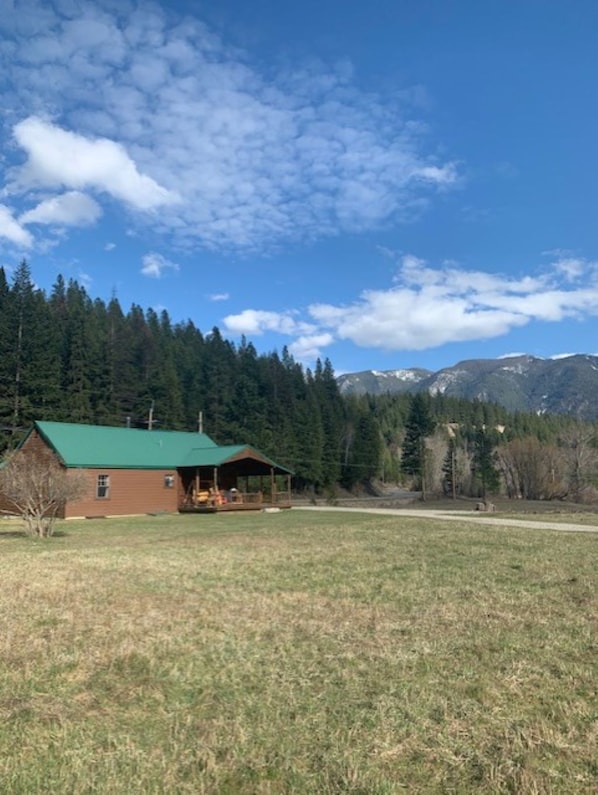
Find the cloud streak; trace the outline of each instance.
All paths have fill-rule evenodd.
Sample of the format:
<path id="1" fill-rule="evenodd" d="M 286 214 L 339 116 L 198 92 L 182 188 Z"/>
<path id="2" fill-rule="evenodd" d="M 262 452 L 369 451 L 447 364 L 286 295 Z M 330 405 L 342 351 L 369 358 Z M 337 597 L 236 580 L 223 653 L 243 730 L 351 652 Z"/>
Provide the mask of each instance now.
<path id="1" fill-rule="evenodd" d="M 10 208 L 0 203 L 0 239 L 3 239 L 20 248 L 30 248 L 33 243 L 33 238 L 29 231 L 24 228 L 14 217 Z"/>
<path id="2" fill-rule="evenodd" d="M 34 223 L 47 225 L 68 226 L 84 226 L 92 224 L 98 220 L 102 213 L 101 207 L 90 197 L 78 191 L 70 191 L 64 194 L 43 200 L 37 206 L 20 216 L 19 221 L 22 224 Z"/>
<path id="3" fill-rule="evenodd" d="M 142 259 L 142 263 L 141 273 L 145 276 L 152 278 L 160 279 L 166 270 L 179 271 L 179 265 L 169 260 L 159 253 L 152 252 L 145 255 Z"/>

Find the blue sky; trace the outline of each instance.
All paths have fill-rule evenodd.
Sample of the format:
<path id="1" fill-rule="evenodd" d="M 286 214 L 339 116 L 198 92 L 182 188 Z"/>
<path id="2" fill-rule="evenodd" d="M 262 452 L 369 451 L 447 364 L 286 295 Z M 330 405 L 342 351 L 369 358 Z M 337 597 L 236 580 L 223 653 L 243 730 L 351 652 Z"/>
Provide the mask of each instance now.
<path id="1" fill-rule="evenodd" d="M 306 366 L 327 355 L 338 372 L 415 367 L 438 369 L 464 359 L 522 352 L 545 357 L 575 352 L 595 353 L 598 311 L 597 174 L 598 107 L 596 99 L 598 3 L 556 0 L 303 0 L 302 4 L 269 0 L 154 3 L 0 0 L 0 262 L 10 273 L 24 256 L 39 287 L 50 290 L 58 274 L 80 281 L 92 297 L 167 310 L 174 322 L 189 318 L 206 333 L 215 325 L 231 340 L 245 334 L 261 352 L 287 347 Z"/>

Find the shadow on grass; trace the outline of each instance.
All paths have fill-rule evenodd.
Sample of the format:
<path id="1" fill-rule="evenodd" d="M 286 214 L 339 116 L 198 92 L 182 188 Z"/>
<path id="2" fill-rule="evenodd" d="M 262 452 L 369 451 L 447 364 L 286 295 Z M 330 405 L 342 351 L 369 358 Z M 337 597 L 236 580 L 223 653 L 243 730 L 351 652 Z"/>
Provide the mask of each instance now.
<path id="1" fill-rule="evenodd" d="M 30 536 L 24 528 L 20 530 L 16 529 L 4 530 L 0 529 L 0 541 L 16 538 L 32 538 L 36 539 L 40 536 Z M 60 530 L 55 532 L 47 538 L 61 538 L 68 537 L 68 533 Z"/>

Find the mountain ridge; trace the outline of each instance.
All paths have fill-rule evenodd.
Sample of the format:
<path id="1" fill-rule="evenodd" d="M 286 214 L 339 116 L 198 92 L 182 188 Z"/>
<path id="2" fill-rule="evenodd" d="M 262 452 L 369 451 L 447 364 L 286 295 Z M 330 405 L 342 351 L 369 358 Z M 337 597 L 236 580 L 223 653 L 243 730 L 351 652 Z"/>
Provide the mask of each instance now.
<path id="1" fill-rule="evenodd" d="M 394 370 L 369 370 L 344 374 L 336 378 L 342 394 L 371 394 L 428 392 L 433 395 L 439 394 L 496 403 L 511 411 L 564 414 L 591 421 L 598 421 L 598 356 L 589 354 L 574 354 L 553 359 L 546 359 L 526 354 L 520 354 L 496 359 L 470 359 L 461 361 L 452 366 L 433 371 L 422 368 L 398 368 Z"/>

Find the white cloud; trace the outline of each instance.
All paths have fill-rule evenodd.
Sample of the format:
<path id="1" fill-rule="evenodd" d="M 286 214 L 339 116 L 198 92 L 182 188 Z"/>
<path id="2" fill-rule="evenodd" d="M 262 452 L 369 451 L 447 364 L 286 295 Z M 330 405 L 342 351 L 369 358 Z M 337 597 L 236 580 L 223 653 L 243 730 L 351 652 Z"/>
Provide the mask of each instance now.
<path id="1" fill-rule="evenodd" d="M 96 222 L 102 214 L 102 209 L 92 198 L 78 191 L 71 191 L 64 194 L 43 200 L 34 208 L 22 214 L 19 219 L 20 223 L 25 224 L 32 223 L 65 226 L 81 226 L 90 225 Z"/>
<path id="2" fill-rule="evenodd" d="M 534 322 L 557 322 L 565 318 L 598 317 L 598 263 L 579 259 L 578 279 L 570 272 L 564 273 L 557 263 L 542 273 L 515 278 L 493 273 L 465 270 L 452 261 L 443 267 L 434 268 L 411 254 L 400 257 L 398 273 L 389 289 L 365 290 L 352 303 L 335 305 L 330 303 L 311 304 L 302 317 L 298 311 L 274 312 L 251 309 L 226 317 L 224 323 L 229 332 L 257 335 L 272 331 L 296 338 L 289 344 L 289 350 L 303 361 L 319 356 L 321 349 L 339 340 L 349 340 L 360 347 L 412 351 L 433 348 L 449 343 L 489 339 Z"/>
<path id="3" fill-rule="evenodd" d="M 565 270 L 557 263 L 543 274 L 515 278 L 479 271 L 468 271 L 457 267 L 431 268 L 422 260 L 407 254 L 403 257 L 395 280 L 396 286 L 386 290 L 364 290 L 359 298 L 349 305 L 315 304 L 308 308 L 309 316 L 322 329 L 329 330 L 336 338 L 350 340 L 359 346 L 395 350 L 422 350 L 453 342 L 493 338 L 534 321 L 556 322 L 566 318 L 598 315 L 598 270 L 595 263 L 579 260 L 576 269 Z M 566 284 L 559 283 L 565 275 Z"/>
<path id="4" fill-rule="evenodd" d="M 109 242 L 105 244 L 104 249 L 106 251 L 111 251 L 115 249 L 116 248 L 116 244 L 112 242 Z"/>
<path id="5" fill-rule="evenodd" d="M 141 273 L 146 276 L 157 279 L 161 278 L 165 270 L 169 270 L 179 271 L 179 265 L 169 260 L 159 253 L 152 252 L 145 255 L 142 259 L 143 265 L 141 269 Z"/>
<path id="6" fill-rule="evenodd" d="M 209 300 L 213 302 L 227 301 L 230 297 L 229 293 L 225 292 L 226 293 L 216 293 L 209 295 Z"/>
<path id="7" fill-rule="evenodd" d="M 585 263 L 583 259 L 569 256 L 562 256 L 554 262 L 553 266 L 566 277 L 568 281 L 573 281 L 581 276 L 585 270 Z"/>
<path id="8" fill-rule="evenodd" d="M 15 141 L 26 151 L 28 159 L 25 165 L 13 171 L 13 179 L 17 188 L 24 189 L 41 185 L 82 189 L 90 188 L 105 192 L 139 210 L 150 210 L 176 201 L 176 195 L 164 188 L 149 176 L 141 173 L 122 145 L 105 138 L 90 138 L 67 130 L 35 116 L 31 116 L 16 125 L 13 130 Z"/>
<path id="9" fill-rule="evenodd" d="M 454 184 L 457 178 L 457 169 L 455 163 L 450 163 L 441 167 L 430 165 L 419 167 L 414 170 L 414 176 L 424 181 L 439 185 L 450 185 Z"/>
<path id="10" fill-rule="evenodd" d="M 13 216 L 11 209 L 0 203 L 0 237 L 18 246 L 25 248 L 30 248 L 33 243 L 33 237 Z"/>
<path id="11" fill-rule="evenodd" d="M 393 97 L 360 90 L 350 65 L 298 64 L 291 69 L 267 73 L 245 54 L 228 46 L 198 19 L 181 17 L 154 4 L 124 5 L 95 4 L 62 5 L 60 14 L 49 3 L 17 0 L 0 21 L 5 33 L 0 44 L 0 58 L 6 87 L 2 101 L 9 118 L 20 118 L 25 107 L 29 116 L 14 126 L 15 140 L 28 156 L 25 164 L 12 173 L 12 188 L 25 192 L 38 185 L 110 195 L 137 210 L 161 209 L 151 221 L 153 232 L 174 236 L 181 246 L 262 251 L 289 239 L 307 240 L 374 229 L 419 215 L 434 192 L 456 182 L 457 166 L 427 153 L 429 131 L 412 119 L 413 109 L 396 93 Z"/>
<path id="12" fill-rule="evenodd" d="M 286 335 L 293 335 L 312 331 L 316 328 L 311 324 L 298 321 L 292 312 L 277 312 L 247 309 L 238 314 L 226 316 L 223 320 L 224 328 L 235 335 L 260 335 L 266 332 L 274 332 Z"/>
<path id="13" fill-rule="evenodd" d="M 290 354 L 299 361 L 306 362 L 312 362 L 323 355 L 322 349 L 330 345 L 334 342 L 334 337 L 328 333 L 301 336 L 292 342 L 288 347 Z"/>

